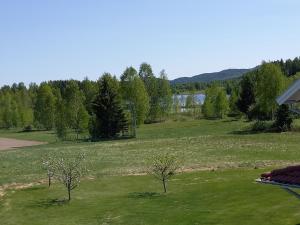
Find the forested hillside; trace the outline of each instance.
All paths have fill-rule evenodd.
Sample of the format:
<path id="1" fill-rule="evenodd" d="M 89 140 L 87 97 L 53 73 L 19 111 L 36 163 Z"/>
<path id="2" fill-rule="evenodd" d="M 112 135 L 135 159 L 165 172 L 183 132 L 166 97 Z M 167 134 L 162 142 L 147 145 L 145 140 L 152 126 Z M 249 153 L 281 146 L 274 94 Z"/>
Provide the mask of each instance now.
<path id="1" fill-rule="evenodd" d="M 206 73 L 201 74 L 190 77 L 181 77 L 170 81 L 172 85 L 185 83 L 204 82 L 208 82 L 220 80 L 225 80 L 238 78 L 240 77 L 251 70 L 252 69 L 229 69 L 221 71 L 220 72 Z"/>

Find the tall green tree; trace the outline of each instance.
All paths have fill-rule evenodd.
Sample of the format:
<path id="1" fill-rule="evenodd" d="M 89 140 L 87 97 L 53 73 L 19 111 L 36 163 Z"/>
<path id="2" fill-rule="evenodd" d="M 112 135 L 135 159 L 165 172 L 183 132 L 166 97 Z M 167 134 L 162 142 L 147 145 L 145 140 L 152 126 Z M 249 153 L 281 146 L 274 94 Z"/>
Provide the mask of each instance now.
<path id="1" fill-rule="evenodd" d="M 206 95 L 205 100 L 203 106 L 203 113 L 206 118 L 213 118 L 211 117 L 218 118 L 222 118 L 228 113 L 229 105 L 226 95 L 226 93 L 223 88 L 217 86 L 217 85 L 213 85 L 206 90 Z"/>
<path id="2" fill-rule="evenodd" d="M 128 67 L 124 72 L 121 77 L 121 87 L 122 97 L 126 104 L 130 104 L 132 110 L 136 111 L 134 112 L 130 112 L 136 114 L 136 121 L 138 125 L 144 123 L 145 120 L 149 110 L 149 98 L 145 86 L 143 82 L 138 75 L 136 70 L 132 67 Z"/>
<path id="3" fill-rule="evenodd" d="M 81 88 L 84 95 L 84 101 L 85 107 L 89 114 L 92 114 L 92 104 L 97 93 L 97 83 L 93 81 L 89 80 L 87 77 L 82 81 L 81 86 Z"/>
<path id="4" fill-rule="evenodd" d="M 160 114 L 161 120 L 165 119 L 169 114 L 171 109 L 172 103 L 172 93 L 169 81 L 166 73 L 163 69 L 160 73 L 160 77 L 158 81 L 158 96 L 159 100 Z"/>
<path id="5" fill-rule="evenodd" d="M 230 114 L 233 115 L 237 115 L 239 114 L 239 110 L 237 106 L 238 98 L 238 91 L 235 89 L 234 88 L 231 92 L 231 94 L 229 100 L 229 104 Z"/>
<path id="6" fill-rule="evenodd" d="M 68 120 L 66 103 L 62 98 L 60 94 L 60 92 L 57 93 L 59 93 L 56 100 L 55 109 L 55 129 L 57 137 L 61 140 L 65 140 L 67 137 L 68 124 L 67 122 Z"/>
<path id="7" fill-rule="evenodd" d="M 243 77 L 240 83 L 240 87 L 238 99 L 236 104 L 239 111 L 247 115 L 248 119 L 250 116 L 250 112 L 251 106 L 255 104 L 255 96 L 256 76 L 256 72 L 254 71 L 250 73 L 249 73 Z"/>
<path id="8" fill-rule="evenodd" d="M 12 99 L 10 91 L 2 91 L 0 98 L 0 109 L 1 123 L 1 127 L 6 128 L 10 128 L 13 126 L 12 115 L 12 109 L 11 105 Z"/>
<path id="9" fill-rule="evenodd" d="M 142 63 L 140 66 L 139 71 L 139 75 L 140 77 L 143 81 L 145 85 L 149 98 L 149 106 L 150 104 L 149 112 L 147 117 L 147 121 L 150 122 L 154 122 L 158 120 L 160 113 L 159 96 L 158 89 L 159 87 L 158 82 L 153 73 L 152 69 L 150 65 L 146 63 Z"/>
<path id="10" fill-rule="evenodd" d="M 92 124 L 92 129 L 90 129 L 91 134 L 92 138 L 96 139 L 101 138 L 111 138 L 116 136 L 127 128 L 127 123 L 125 114 L 121 104 L 121 97 L 119 88 L 119 84 L 116 78 L 107 73 L 106 73 L 99 79 L 99 91 L 97 95 L 93 104 L 93 111 L 95 115 Z"/>
<path id="11" fill-rule="evenodd" d="M 51 87 L 47 84 L 46 83 L 42 83 L 39 88 L 37 92 L 36 100 L 34 108 L 34 116 L 35 122 L 38 127 L 40 127 L 44 128 L 48 130 L 52 129 L 54 124 L 55 106 L 55 98 L 52 91 Z"/>
<path id="12" fill-rule="evenodd" d="M 85 131 L 88 127 L 89 116 L 84 104 L 84 95 L 75 81 L 71 80 L 67 85 L 66 90 L 67 114 L 68 121 L 69 127 L 73 129 L 76 133 L 76 138 L 78 139 L 79 138 L 79 134 Z"/>
<path id="13" fill-rule="evenodd" d="M 219 90 L 216 97 L 215 104 L 215 113 L 217 117 L 222 119 L 226 115 L 227 115 L 229 107 L 228 100 L 226 96 L 226 94 L 224 90 L 223 89 L 219 89 Z"/>
<path id="14" fill-rule="evenodd" d="M 274 118 L 274 115 L 276 111 L 277 106 L 276 99 L 279 96 L 285 85 L 285 79 L 281 70 L 279 66 L 275 64 L 271 63 L 263 63 L 259 69 L 258 71 L 257 80 L 255 91 L 256 97 L 256 103 L 259 110 L 265 114 L 270 118 Z"/>

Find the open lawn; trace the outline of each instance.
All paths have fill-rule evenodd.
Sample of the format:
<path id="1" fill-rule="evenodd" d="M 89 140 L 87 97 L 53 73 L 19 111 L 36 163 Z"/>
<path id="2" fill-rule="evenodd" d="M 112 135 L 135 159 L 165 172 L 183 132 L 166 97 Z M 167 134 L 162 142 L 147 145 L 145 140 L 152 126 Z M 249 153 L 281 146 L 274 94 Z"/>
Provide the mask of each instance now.
<path id="1" fill-rule="evenodd" d="M 20 149 L 0 152 L 0 185 L 5 186 L 14 182 L 27 184 L 45 179 L 45 175 L 41 168 L 41 157 L 47 152 L 68 152 L 72 153 L 86 152 L 90 171 L 90 177 L 85 179 L 73 194 L 73 199 L 69 204 L 61 201 L 67 195 L 62 185 L 56 184 L 48 190 L 47 185 L 43 184 L 19 190 L 10 189 L 4 191 L 5 195 L 0 198 L 0 224 L 152 224 L 290 224 L 295 225 L 300 223 L 300 202 L 292 196 L 276 187 L 255 184 L 254 180 L 263 172 L 273 168 L 300 162 L 300 133 L 286 133 L 280 134 L 274 133 L 246 134 L 243 130 L 250 125 L 245 122 L 227 119 L 220 121 L 208 120 L 173 122 L 159 124 L 145 125 L 139 128 L 137 139 L 107 141 L 95 143 L 89 142 L 57 142 L 53 132 L 16 133 L 16 131 L 0 131 L 0 137 L 12 137 L 21 139 L 43 141 L 50 142 L 46 145 L 27 147 Z M 183 172 L 172 179 L 169 184 L 169 193 L 161 195 L 162 187 L 158 182 L 148 175 L 142 175 L 146 170 L 148 162 L 152 155 L 163 151 L 175 153 L 183 160 Z"/>

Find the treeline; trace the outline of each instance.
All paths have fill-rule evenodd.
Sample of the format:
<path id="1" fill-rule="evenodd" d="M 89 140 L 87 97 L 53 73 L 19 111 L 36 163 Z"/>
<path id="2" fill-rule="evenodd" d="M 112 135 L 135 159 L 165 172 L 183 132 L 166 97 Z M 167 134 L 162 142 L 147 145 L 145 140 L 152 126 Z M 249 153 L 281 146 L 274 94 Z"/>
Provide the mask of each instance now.
<path id="1" fill-rule="evenodd" d="M 150 65 L 146 63 L 142 63 L 138 71 L 132 67 L 128 67 L 121 76 L 119 81 L 115 76 L 108 73 L 103 74 L 98 81 L 92 81 L 86 78 L 82 81 L 71 80 L 43 82 L 39 85 L 33 83 L 26 87 L 23 83 L 15 84 L 11 86 L 3 86 L 0 90 L 0 127 L 8 129 L 15 127 L 20 127 L 28 131 L 33 129 L 46 130 L 55 130 L 59 138 L 65 139 L 69 130 L 72 129 L 77 135 L 89 131 L 91 137 L 95 139 L 102 138 L 109 138 L 121 135 L 134 135 L 135 129 L 139 124 L 157 122 L 165 120 L 170 112 L 172 104 L 172 93 L 167 76 L 164 70 L 160 71 L 159 78 L 155 76 Z"/>
<path id="2" fill-rule="evenodd" d="M 275 64 L 279 65 L 282 71 L 287 77 L 295 75 L 295 74 L 300 71 L 300 57 L 296 57 L 292 60 L 293 59 L 289 59 L 285 61 L 283 59 L 276 61 L 272 62 Z"/>
<path id="3" fill-rule="evenodd" d="M 284 72 L 281 66 L 276 62 L 272 62 L 268 63 L 264 62 L 260 66 L 244 75 L 237 86 L 233 88 L 230 96 L 226 94 L 224 87 L 213 85 L 206 89 L 206 97 L 202 109 L 203 115 L 207 118 L 222 118 L 226 115 L 231 115 L 240 116 L 245 115 L 250 120 L 259 121 L 254 125 L 258 126 L 254 129 L 264 130 L 266 126 L 263 121 L 274 121 L 272 127 L 273 128 L 281 131 L 290 129 L 292 120 L 289 112 L 289 108 L 286 105 L 280 106 L 276 103 L 276 99 L 287 87 L 294 79 L 295 75 L 300 71 L 300 67 L 296 70 L 292 76 Z"/>
<path id="4" fill-rule="evenodd" d="M 238 86 L 241 79 L 242 78 L 234 78 L 236 79 L 224 80 L 218 80 L 210 82 L 199 82 L 185 83 L 175 84 L 171 86 L 173 93 L 177 94 L 186 93 L 190 93 L 194 91 L 195 91 L 199 92 L 204 91 L 208 88 L 212 86 L 218 86 L 224 88 L 227 94 L 229 95 L 233 92 L 231 91 Z"/>

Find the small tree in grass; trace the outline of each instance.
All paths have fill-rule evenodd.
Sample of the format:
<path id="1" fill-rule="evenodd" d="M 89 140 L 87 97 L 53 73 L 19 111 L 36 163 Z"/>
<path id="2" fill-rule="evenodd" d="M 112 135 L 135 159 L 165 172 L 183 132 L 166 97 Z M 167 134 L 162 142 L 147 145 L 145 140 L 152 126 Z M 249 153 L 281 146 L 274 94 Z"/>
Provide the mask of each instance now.
<path id="1" fill-rule="evenodd" d="M 54 156 L 50 155 L 47 156 L 42 159 L 42 161 L 43 169 L 47 171 L 48 183 L 49 188 L 51 185 L 52 180 L 55 174 L 55 160 Z"/>
<path id="2" fill-rule="evenodd" d="M 150 173 L 156 178 L 161 181 L 163 185 L 164 193 L 168 192 L 167 191 L 167 186 L 166 188 L 167 182 L 171 177 L 175 175 L 176 170 L 179 169 L 179 163 L 176 157 L 173 155 L 167 153 L 165 154 L 160 154 L 154 157 L 153 160 L 152 165 L 150 169 Z"/>
<path id="3" fill-rule="evenodd" d="M 71 191 L 75 189 L 79 185 L 81 177 L 85 174 L 87 170 L 84 163 L 85 159 L 85 155 L 81 153 L 74 157 L 70 157 L 65 155 L 63 155 L 57 159 L 55 164 L 56 164 L 57 177 L 60 182 L 61 180 L 62 184 L 64 184 L 67 189 L 68 195 L 68 199 L 70 202 L 71 198 Z"/>

